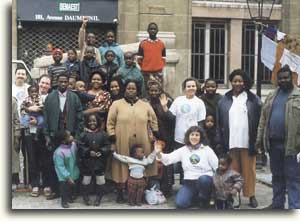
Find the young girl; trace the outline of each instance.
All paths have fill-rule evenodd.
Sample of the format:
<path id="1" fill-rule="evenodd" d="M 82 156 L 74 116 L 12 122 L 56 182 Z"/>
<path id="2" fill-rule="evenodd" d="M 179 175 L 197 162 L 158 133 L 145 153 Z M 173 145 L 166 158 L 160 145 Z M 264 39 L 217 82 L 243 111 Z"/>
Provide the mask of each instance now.
<path id="1" fill-rule="evenodd" d="M 217 143 L 215 139 L 216 134 L 216 130 L 215 117 L 211 113 L 207 113 L 205 121 L 204 126 L 206 133 L 208 141 L 209 146 L 212 148 L 217 156 L 221 156 L 220 155 L 222 152 L 222 150 L 217 149 Z"/>
<path id="2" fill-rule="evenodd" d="M 130 174 L 127 181 L 128 195 L 128 201 L 129 205 L 134 206 L 134 205 L 141 206 L 143 194 L 144 194 L 144 190 L 146 186 L 146 181 L 144 177 L 144 173 L 145 169 L 146 166 L 151 164 L 155 161 L 156 153 L 155 149 L 146 159 L 143 148 L 141 145 L 136 144 L 131 147 L 130 152 L 130 157 L 118 154 L 115 152 L 113 153 L 113 157 L 122 162 L 128 164 L 130 172 Z"/>
<path id="3" fill-rule="evenodd" d="M 79 79 L 80 73 L 80 63 L 78 59 L 77 58 L 77 51 L 73 48 L 68 50 L 67 55 L 68 56 L 66 61 L 65 64 L 67 68 L 67 72 L 70 78 L 71 77 L 77 79 L 75 80 Z"/>
<path id="4" fill-rule="evenodd" d="M 91 73 L 99 69 L 100 68 L 100 64 L 97 61 L 95 57 L 95 52 L 93 47 L 91 46 L 87 46 L 84 53 L 84 57 L 80 65 L 80 80 L 84 81 L 86 85 L 87 83 L 88 85 L 91 75 Z"/>
<path id="5" fill-rule="evenodd" d="M 53 157 L 55 169 L 60 184 L 61 202 L 61 206 L 64 208 L 70 208 L 68 203 L 72 203 L 74 198 L 74 193 L 76 188 L 76 184 L 75 184 L 79 177 L 79 171 L 76 160 L 77 148 L 76 144 L 70 132 L 66 130 L 58 131 L 54 138 L 59 146 L 55 151 Z"/>
<path id="6" fill-rule="evenodd" d="M 106 62 L 101 66 L 101 68 L 104 72 L 106 76 L 107 82 L 106 80 L 105 84 L 108 90 L 109 86 L 109 85 L 113 76 L 114 75 L 115 75 L 119 68 L 119 66 L 115 63 L 113 62 L 116 56 L 114 51 L 112 50 L 107 50 L 105 53 L 105 58 Z"/>
<path id="7" fill-rule="evenodd" d="M 223 96 L 215 92 L 217 91 L 218 86 L 217 82 L 213 79 L 210 78 L 206 80 L 204 84 L 204 89 L 205 93 L 200 96 L 200 97 L 204 103 L 206 108 L 206 112 L 210 113 L 215 116 L 216 116 L 216 111 L 218 102 L 222 97 Z"/>
<path id="8" fill-rule="evenodd" d="M 240 204 L 240 202 L 237 202 L 237 194 L 241 191 L 243 183 L 243 179 L 240 174 L 230 168 L 230 167 L 232 160 L 229 154 L 225 154 L 220 157 L 219 161 L 219 165 L 213 178 L 213 181 L 215 189 L 216 200 L 215 204 L 217 209 L 231 209 L 233 208 L 233 204 L 237 204 L 236 203 Z"/>
<path id="9" fill-rule="evenodd" d="M 110 144 L 108 140 L 108 135 L 100 128 L 101 121 L 97 114 L 91 114 L 86 117 L 86 127 L 80 136 L 79 148 L 80 168 L 81 173 L 83 177 L 81 187 L 84 201 L 87 206 L 91 204 L 88 194 L 92 176 L 95 176 L 96 180 L 96 199 L 94 203 L 95 206 L 99 206 L 102 198 L 104 194 L 104 187 L 105 181 L 104 174 L 106 167 L 107 163 L 107 158 L 110 153 Z"/>

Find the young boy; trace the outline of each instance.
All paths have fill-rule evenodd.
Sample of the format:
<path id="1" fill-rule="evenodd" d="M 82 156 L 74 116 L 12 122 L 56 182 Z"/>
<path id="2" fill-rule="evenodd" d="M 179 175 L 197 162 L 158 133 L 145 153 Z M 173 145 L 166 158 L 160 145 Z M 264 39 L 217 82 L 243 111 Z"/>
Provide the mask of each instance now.
<path id="1" fill-rule="evenodd" d="M 93 33 L 88 33 L 86 37 L 86 28 L 89 18 L 86 16 L 84 16 L 82 25 L 79 31 L 78 40 L 80 52 L 80 61 L 83 61 L 84 59 L 86 47 L 88 46 L 92 47 L 94 52 L 96 61 L 100 64 L 102 64 L 101 57 L 98 48 L 95 47 L 96 39 L 95 34 Z"/>
<path id="2" fill-rule="evenodd" d="M 105 36 L 106 36 L 105 42 L 99 47 L 99 51 L 101 55 L 101 57 L 103 64 L 106 63 L 107 59 L 106 56 L 106 52 L 110 50 L 111 51 L 113 51 L 115 55 L 113 61 L 116 64 L 120 67 L 124 66 L 124 59 L 123 52 L 118 43 L 116 43 L 115 39 L 115 35 L 114 31 L 110 30 L 108 31 L 107 31 Z"/>
<path id="3" fill-rule="evenodd" d="M 79 79 L 80 71 L 80 63 L 78 59 L 77 58 L 77 51 L 73 48 L 71 49 L 69 49 L 67 53 L 68 58 L 67 59 L 65 62 L 65 64 L 67 68 L 67 72 L 70 78 L 71 77 L 77 79 L 75 80 Z"/>
<path id="4" fill-rule="evenodd" d="M 139 59 L 138 57 L 138 62 L 141 68 L 141 70 L 144 76 L 145 84 L 147 87 L 147 82 L 151 79 L 159 82 L 162 88 L 163 86 L 163 69 L 166 63 L 166 49 L 164 44 L 161 40 L 157 38 L 158 28 L 157 24 L 152 22 L 148 25 L 148 29 L 147 29 L 149 36 L 150 37 L 146 39 L 141 42 L 139 46 L 138 53 Z"/>
<path id="5" fill-rule="evenodd" d="M 59 146 L 55 151 L 53 157 L 55 168 L 56 173 L 59 180 L 61 197 L 61 206 L 64 208 L 70 208 L 68 203 L 72 203 L 74 199 L 74 194 L 76 187 L 76 182 L 79 178 L 79 173 L 80 175 L 79 169 L 77 166 L 76 158 L 77 152 L 77 147 L 72 136 L 70 132 L 66 130 L 62 130 L 57 132 L 55 138 L 56 141 Z"/>
<path id="6" fill-rule="evenodd" d="M 58 85 L 58 76 L 63 73 L 65 73 L 67 72 L 67 68 L 65 64 L 61 63 L 61 61 L 63 57 L 63 51 L 59 48 L 57 48 L 53 50 L 52 55 L 54 62 L 54 64 L 51 64 L 48 68 L 48 74 L 51 78 L 51 80 L 52 90 L 57 89 Z"/>
<path id="7" fill-rule="evenodd" d="M 112 78 L 116 73 L 118 71 L 119 67 L 116 63 L 113 62 L 116 56 L 115 52 L 112 50 L 107 50 L 105 53 L 104 57 L 106 62 L 101 66 L 101 68 L 106 75 L 106 77 L 107 81 L 103 84 L 105 85 L 107 90 L 109 89 L 109 86 Z M 122 56 L 123 58 L 123 53 Z"/>
<path id="8" fill-rule="evenodd" d="M 238 193 L 241 191 L 243 184 L 243 179 L 240 174 L 230 168 L 230 167 L 232 160 L 229 154 L 225 154 L 220 157 L 219 161 L 219 165 L 213 178 L 213 181 L 215 189 L 215 199 L 216 197 L 215 205 L 217 209 L 231 209 L 239 207 L 240 201 L 237 197 Z"/>
<path id="9" fill-rule="evenodd" d="M 28 88 L 28 92 L 29 96 L 25 98 L 21 106 L 21 121 L 23 126 L 30 129 L 30 133 L 35 134 L 36 134 L 37 127 L 38 128 L 42 128 L 43 124 L 43 116 L 42 111 L 40 113 L 36 112 L 29 112 L 28 108 L 32 106 L 38 106 L 42 110 L 43 106 L 43 102 L 41 97 L 39 94 L 39 90 L 37 85 L 33 85 Z M 37 122 L 33 125 L 32 123 L 33 121 Z"/>
<path id="10" fill-rule="evenodd" d="M 91 46 L 87 46 L 85 50 L 84 58 L 80 66 L 80 80 L 84 81 L 86 85 L 87 84 L 90 83 L 90 77 L 91 73 L 99 69 L 100 68 L 100 64 L 97 61 L 95 57 L 95 52 L 93 47 Z"/>
<path id="11" fill-rule="evenodd" d="M 144 78 L 142 74 L 138 68 L 137 68 L 135 63 L 134 60 L 134 54 L 131 52 L 127 52 L 124 54 L 125 62 L 125 66 L 121 67 L 120 68 L 115 76 L 120 76 L 121 79 L 124 84 L 126 80 L 131 79 L 138 81 L 141 86 L 141 90 L 143 95 L 145 90 L 144 82 Z"/>

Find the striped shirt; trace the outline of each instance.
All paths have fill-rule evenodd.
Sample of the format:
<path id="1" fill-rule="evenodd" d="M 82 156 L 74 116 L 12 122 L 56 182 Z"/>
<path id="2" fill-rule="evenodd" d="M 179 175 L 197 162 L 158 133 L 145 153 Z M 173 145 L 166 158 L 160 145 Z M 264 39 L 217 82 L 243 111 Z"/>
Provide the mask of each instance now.
<path id="1" fill-rule="evenodd" d="M 58 84 L 58 76 L 63 73 L 66 73 L 67 72 L 67 68 L 66 65 L 61 63 L 62 64 L 57 65 L 55 64 L 51 64 L 48 68 L 48 74 L 51 78 L 51 84 L 53 89 L 56 89 Z"/>

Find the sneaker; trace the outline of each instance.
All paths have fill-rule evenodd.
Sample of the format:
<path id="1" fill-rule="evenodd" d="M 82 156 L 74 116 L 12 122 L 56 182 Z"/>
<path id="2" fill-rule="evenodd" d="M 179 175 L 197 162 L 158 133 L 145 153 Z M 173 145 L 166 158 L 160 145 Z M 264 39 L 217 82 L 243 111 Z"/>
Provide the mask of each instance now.
<path id="1" fill-rule="evenodd" d="M 37 187 L 33 187 L 30 195 L 33 197 L 38 197 L 39 195 L 39 188 Z"/>
<path id="2" fill-rule="evenodd" d="M 47 197 L 51 195 L 51 191 L 50 187 L 45 187 L 43 190 L 43 194 Z"/>

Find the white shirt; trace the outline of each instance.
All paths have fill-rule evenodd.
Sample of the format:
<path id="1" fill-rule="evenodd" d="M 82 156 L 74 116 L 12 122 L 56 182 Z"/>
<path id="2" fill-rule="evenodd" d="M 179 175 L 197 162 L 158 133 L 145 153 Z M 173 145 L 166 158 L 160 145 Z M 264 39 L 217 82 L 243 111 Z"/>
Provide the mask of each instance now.
<path id="1" fill-rule="evenodd" d="M 12 86 L 12 96 L 16 98 L 17 100 L 17 104 L 19 117 L 21 117 L 20 111 L 21 105 L 25 99 L 28 95 L 28 88 L 30 85 L 26 83 L 25 82 L 22 86 L 18 86 L 14 84 Z"/>
<path id="2" fill-rule="evenodd" d="M 232 95 L 233 101 L 232 105 L 229 111 L 229 148 L 248 148 L 249 144 L 249 136 L 248 115 L 248 110 L 246 105 L 247 99 L 248 97 L 246 92 L 242 92 L 241 94 L 236 97 Z"/>
<path id="3" fill-rule="evenodd" d="M 195 180 L 204 175 L 213 176 L 213 174 L 216 170 L 218 166 L 218 159 L 213 150 L 209 146 L 205 146 L 201 144 L 201 146 L 197 149 L 193 149 L 187 146 L 184 146 L 168 154 L 161 153 L 161 161 L 164 165 L 168 165 L 173 164 L 178 162 L 182 162 L 182 166 L 184 173 L 184 179 Z"/>
<path id="4" fill-rule="evenodd" d="M 64 108 L 67 96 L 67 91 L 63 93 L 62 93 L 58 91 L 59 99 L 60 109 L 62 113 L 64 110 Z"/>
<path id="5" fill-rule="evenodd" d="M 186 96 L 178 96 L 174 101 L 169 109 L 172 114 L 176 116 L 175 134 L 174 139 L 178 142 L 184 144 L 184 136 L 186 131 L 192 126 L 197 126 L 199 121 L 205 120 L 206 114 L 206 110 L 205 105 L 202 100 L 195 96 L 194 97 L 190 99 L 186 98 Z"/>

